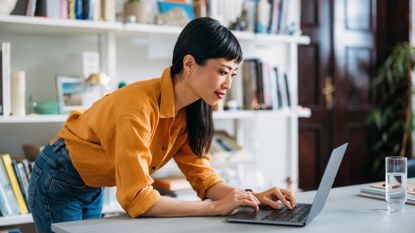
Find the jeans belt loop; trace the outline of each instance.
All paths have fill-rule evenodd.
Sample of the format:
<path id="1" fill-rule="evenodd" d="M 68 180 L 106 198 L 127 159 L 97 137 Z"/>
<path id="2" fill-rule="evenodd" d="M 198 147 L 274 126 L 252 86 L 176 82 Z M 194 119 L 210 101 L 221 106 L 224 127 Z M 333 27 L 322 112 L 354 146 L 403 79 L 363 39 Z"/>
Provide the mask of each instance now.
<path id="1" fill-rule="evenodd" d="M 50 146 L 52 146 L 52 150 L 55 154 L 56 153 L 62 148 L 65 146 L 64 140 L 61 138 L 59 138 L 55 143 Z"/>

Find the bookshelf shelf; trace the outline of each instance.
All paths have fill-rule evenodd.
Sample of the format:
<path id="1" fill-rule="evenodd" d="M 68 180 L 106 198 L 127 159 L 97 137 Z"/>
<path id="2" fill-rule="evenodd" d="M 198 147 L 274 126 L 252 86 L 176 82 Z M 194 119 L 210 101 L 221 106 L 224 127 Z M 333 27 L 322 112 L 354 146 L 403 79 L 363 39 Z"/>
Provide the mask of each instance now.
<path id="1" fill-rule="evenodd" d="M 244 119 L 253 118 L 258 115 L 272 115 L 276 117 L 310 117 L 312 112 L 307 108 L 298 108 L 296 109 L 285 109 L 276 111 L 268 110 L 257 111 L 253 110 L 229 111 L 219 111 L 213 113 L 213 119 Z M 53 115 L 36 115 L 18 116 L 0 117 L 0 124 L 21 123 L 62 123 L 66 121 L 68 115 L 64 114 L 57 114 Z"/>
<path id="2" fill-rule="evenodd" d="M 307 108 L 298 107 L 296 108 L 291 109 L 273 110 L 253 110 L 231 111 L 217 111 L 213 113 L 213 118 L 216 119 L 243 119 L 254 118 L 259 115 L 271 115 L 277 117 L 302 117 L 307 118 L 311 116 L 311 110 Z"/>
<path id="3" fill-rule="evenodd" d="M 130 38 L 132 34 L 142 37 L 149 37 L 163 35 L 178 36 L 182 29 L 181 27 L 155 25 L 147 24 L 133 24 L 129 23 L 125 24 L 121 22 L 113 22 L 81 20 L 60 19 L 37 17 L 32 17 L 9 15 L 0 15 L 0 30 L 4 32 L 35 34 L 74 35 L 81 35 L 108 32 L 116 32 L 117 35 L 122 38 Z M 266 34 L 257 34 L 250 32 L 232 31 L 238 39 L 242 41 L 253 41 L 258 44 L 264 45 L 285 43 L 306 44 L 310 43 L 309 37 L 305 36 L 276 35 Z"/>
<path id="4" fill-rule="evenodd" d="M 131 35 L 135 35 L 141 38 L 155 37 L 161 35 L 167 35 L 177 37 L 180 33 L 182 29 L 181 27 L 165 26 L 145 24 L 124 24 L 121 31 L 117 33 L 120 38 L 131 38 Z M 306 36 L 302 36 L 298 35 L 294 36 L 274 34 L 275 35 L 267 34 L 256 34 L 252 32 L 237 31 L 233 31 L 233 34 L 241 41 L 252 41 L 259 44 L 269 45 L 270 44 L 292 43 L 299 44 L 310 44 L 310 38 Z"/>
<path id="5" fill-rule="evenodd" d="M 181 27 L 167 26 L 156 25 L 144 24 L 136 24 L 128 23 L 123 25 L 123 31 L 125 35 L 137 34 L 138 35 L 147 36 L 155 34 L 158 35 L 167 35 L 178 36 L 182 29 Z"/>
<path id="6" fill-rule="evenodd" d="M 54 115 L 37 115 L 17 116 L 13 116 L 3 117 L 5 116 L 0 117 L 0 124 L 5 123 L 46 123 L 63 122 L 67 119 L 68 115 L 61 114 L 58 114 Z"/>
<path id="7" fill-rule="evenodd" d="M 254 34 L 254 39 L 257 44 L 264 45 L 276 44 L 285 43 L 304 44 L 308 44 L 311 42 L 309 37 L 308 36 L 294 35 L 296 36 L 284 35 L 258 34 Z"/>
<path id="8" fill-rule="evenodd" d="M 107 22 L 87 21 L 64 19 L 45 18 L 39 17 L 13 16 L 15 15 L 0 15 L 0 31 L 7 32 L 19 33 L 36 34 L 44 34 L 71 35 L 92 34 L 102 32 L 117 31 L 122 29 L 122 23 L 118 22 Z"/>
<path id="9" fill-rule="evenodd" d="M 31 214 L 27 214 L 23 215 L 16 215 L 12 216 L 0 217 L 0 227 L 5 226 L 15 225 L 32 223 L 33 221 Z"/>
<path id="10" fill-rule="evenodd" d="M 0 217 L 0 227 L 7 226 L 33 223 L 33 219 L 31 214 L 26 214 L 24 215 L 17 215 L 2 217 Z M 104 205 L 103 208 L 102 212 L 103 214 L 110 213 L 115 213 L 124 212 L 124 211 L 121 206 L 117 203 L 109 205 Z"/>

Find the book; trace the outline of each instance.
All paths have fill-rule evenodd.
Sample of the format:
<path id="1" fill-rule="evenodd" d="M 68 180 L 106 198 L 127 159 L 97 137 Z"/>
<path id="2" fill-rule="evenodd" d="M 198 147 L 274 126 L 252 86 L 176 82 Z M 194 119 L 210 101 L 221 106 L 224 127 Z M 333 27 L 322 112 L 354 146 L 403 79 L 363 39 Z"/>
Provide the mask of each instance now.
<path id="1" fill-rule="evenodd" d="M 52 1 L 42 0 L 37 0 L 36 5 L 35 12 L 35 16 L 39 16 L 51 18 L 60 18 L 61 16 L 61 11 L 60 13 L 61 7 L 61 1 L 56 0 Z"/>
<path id="2" fill-rule="evenodd" d="M 288 78 L 286 73 L 283 74 L 285 87 L 286 100 L 287 106 L 290 107 L 291 105 L 290 89 L 289 84 Z"/>
<path id="3" fill-rule="evenodd" d="M 11 15 L 18 15 L 25 16 L 26 14 L 27 6 L 28 4 L 28 0 L 18 0 L 14 9 L 11 13 Z"/>
<path id="4" fill-rule="evenodd" d="M 0 208 L 1 216 L 5 216 L 12 215 L 13 213 L 10 205 L 7 199 L 6 193 L 1 184 L 0 186 Z"/>
<path id="5" fill-rule="evenodd" d="M 5 197 L 4 207 L 3 205 L 2 208 L 2 214 L 5 215 L 12 215 L 19 214 L 20 210 L 15 196 L 13 192 L 13 188 L 12 187 L 6 171 L 5 167 L 1 161 L 0 163 L 0 185 Z"/>
<path id="6" fill-rule="evenodd" d="M 8 117 L 11 113 L 11 108 L 10 77 L 10 43 L 8 42 L 2 42 L 1 45 L 1 50 L 2 56 L 1 63 L 2 69 L 1 67 L 2 73 L 1 72 L 2 89 L 2 107 L 3 115 Z"/>
<path id="7" fill-rule="evenodd" d="M 27 206 L 25 202 L 24 198 L 14 171 L 11 158 L 9 154 L 6 154 L 2 155 L 2 160 L 9 179 L 18 204 L 20 209 L 20 213 L 23 214 L 27 214 L 28 212 Z"/>
<path id="8" fill-rule="evenodd" d="M 23 173 L 22 175 L 21 173 L 18 167 L 18 164 L 16 160 L 12 160 L 12 165 L 21 191 L 26 205 L 28 205 L 27 192 L 28 184 L 27 180 L 24 175 L 26 175 Z M 23 167 L 24 166 L 20 167 L 23 168 Z M 21 163 L 20 165 L 22 165 Z"/>
<path id="9" fill-rule="evenodd" d="M 277 102 L 276 109 L 281 109 L 283 106 L 282 93 L 282 89 L 279 76 L 280 75 L 279 71 L 277 67 L 274 68 L 275 84 L 276 88 Z"/>
<path id="10" fill-rule="evenodd" d="M 385 200 L 386 191 L 384 182 L 377 182 L 379 183 L 375 183 L 365 186 L 361 187 L 359 195 L 365 197 L 373 198 L 378 199 Z M 415 205 L 415 183 L 408 183 L 407 187 L 408 191 L 407 198 L 407 204 L 411 204 Z M 399 191 L 394 191 L 390 193 L 391 196 L 398 195 Z"/>
<path id="11" fill-rule="evenodd" d="M 34 0 L 28 0 L 26 10 L 26 16 L 33 17 L 35 14 L 36 6 L 36 2 L 38 1 Z"/>
<path id="12" fill-rule="evenodd" d="M 154 181 L 153 186 L 155 187 L 159 187 L 167 190 L 174 191 L 181 190 L 192 189 L 192 188 L 189 182 L 183 177 L 165 177 L 163 178 L 155 178 Z"/>
<path id="13" fill-rule="evenodd" d="M 277 74 L 277 83 L 278 93 L 280 108 L 285 108 L 289 107 L 289 98 L 287 94 L 289 94 L 289 92 L 287 88 L 284 76 L 284 72 L 280 69 L 278 69 L 276 70 Z"/>
<path id="14" fill-rule="evenodd" d="M 3 72 L 2 70 L 3 68 L 2 63 L 3 65 L 2 59 L 3 61 L 2 55 L 3 53 L 1 49 L 0 52 L 0 116 L 3 115 Z"/>

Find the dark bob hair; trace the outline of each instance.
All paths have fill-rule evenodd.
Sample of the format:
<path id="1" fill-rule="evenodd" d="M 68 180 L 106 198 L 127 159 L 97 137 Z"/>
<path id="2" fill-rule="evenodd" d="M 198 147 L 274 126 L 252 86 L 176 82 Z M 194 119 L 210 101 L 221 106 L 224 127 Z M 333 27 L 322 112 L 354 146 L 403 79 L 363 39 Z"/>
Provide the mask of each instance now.
<path id="1" fill-rule="evenodd" d="M 234 60 L 239 64 L 243 58 L 242 50 L 238 41 L 234 35 L 225 27 L 216 20 L 208 17 L 201 17 L 193 20 L 187 24 L 180 34 L 175 45 L 173 55 L 171 71 L 171 77 L 183 71 L 183 60 L 186 55 L 192 55 L 198 65 L 205 65 L 208 59 L 219 58 L 223 58 L 229 61 Z M 209 150 L 213 135 L 213 128 L 212 107 L 207 104 L 202 100 L 198 100 L 186 107 L 188 139 L 190 147 L 195 154 L 200 157 Z"/>

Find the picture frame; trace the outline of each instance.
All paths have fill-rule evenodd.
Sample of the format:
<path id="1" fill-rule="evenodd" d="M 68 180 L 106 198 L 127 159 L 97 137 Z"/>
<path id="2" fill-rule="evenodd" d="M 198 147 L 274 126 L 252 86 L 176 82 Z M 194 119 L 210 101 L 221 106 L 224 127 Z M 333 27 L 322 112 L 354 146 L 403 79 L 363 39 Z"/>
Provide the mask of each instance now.
<path id="1" fill-rule="evenodd" d="M 81 75 L 77 75 L 57 74 L 56 77 L 57 96 L 58 98 L 59 113 L 68 113 L 71 111 L 78 109 L 83 108 L 83 101 L 84 83 L 84 79 Z"/>
<path id="2" fill-rule="evenodd" d="M 176 8 L 183 10 L 187 17 L 189 21 L 190 21 L 196 18 L 195 15 L 193 8 L 193 5 L 188 3 L 174 2 L 166 2 L 158 1 L 159 12 L 162 14 L 172 10 Z"/>

